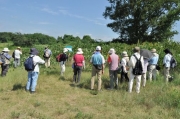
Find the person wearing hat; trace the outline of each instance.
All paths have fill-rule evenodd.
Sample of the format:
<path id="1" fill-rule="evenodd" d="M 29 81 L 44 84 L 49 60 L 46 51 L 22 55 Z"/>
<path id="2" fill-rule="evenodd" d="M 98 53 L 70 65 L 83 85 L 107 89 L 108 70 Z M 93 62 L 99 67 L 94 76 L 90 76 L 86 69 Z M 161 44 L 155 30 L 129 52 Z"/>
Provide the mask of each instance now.
<path id="1" fill-rule="evenodd" d="M 149 59 L 149 63 L 148 72 L 148 76 L 150 83 L 152 80 L 152 79 L 156 80 L 157 70 L 156 69 L 157 63 L 158 65 L 159 56 L 156 52 L 156 49 L 153 48 L 151 51 L 153 53 L 153 57 Z"/>
<path id="2" fill-rule="evenodd" d="M 73 57 L 73 62 L 74 60 L 73 65 L 74 74 L 73 77 L 73 82 L 75 83 L 79 83 L 80 81 L 81 76 L 82 68 L 85 68 L 85 60 L 83 54 L 83 52 L 81 48 L 78 48 L 77 52 L 76 53 Z"/>
<path id="3" fill-rule="evenodd" d="M 170 72 L 170 63 L 172 56 L 172 54 L 169 49 L 165 49 L 164 51 L 165 55 L 163 60 L 164 72 L 164 76 L 166 83 L 169 82 L 169 78 L 171 78 L 170 74 L 169 70 Z"/>
<path id="4" fill-rule="evenodd" d="M 22 55 L 22 52 L 20 47 L 17 47 L 17 48 L 13 53 L 12 57 L 14 58 L 14 66 L 15 68 L 20 65 L 20 55 Z"/>
<path id="5" fill-rule="evenodd" d="M 67 51 L 68 53 L 68 49 L 66 48 L 64 48 L 63 51 L 63 53 L 61 53 L 60 64 L 61 71 L 60 72 L 62 77 L 64 75 L 65 71 L 65 64 L 68 58 Z"/>
<path id="6" fill-rule="evenodd" d="M 119 57 L 116 53 L 115 55 L 115 51 L 114 48 L 111 48 L 108 53 L 109 53 L 109 55 L 107 61 L 109 65 L 109 70 L 110 84 L 110 88 L 109 89 L 111 90 L 115 88 L 116 87 L 117 89 L 118 85 L 118 82 L 117 71 L 116 71 L 118 67 L 119 63 Z"/>
<path id="7" fill-rule="evenodd" d="M 122 58 L 120 64 L 121 68 L 122 66 L 121 77 L 120 82 L 122 83 L 125 78 L 127 82 L 129 82 L 128 71 L 129 68 L 128 67 L 129 58 L 127 53 L 128 52 L 124 51 L 122 53 Z"/>
<path id="8" fill-rule="evenodd" d="M 98 91 L 102 90 L 101 89 L 101 82 L 102 84 L 101 76 L 104 72 L 104 65 L 105 61 L 104 57 L 101 53 L 101 47 L 99 46 L 96 47 L 96 51 L 91 57 L 90 62 L 91 62 L 93 66 L 92 65 L 92 70 L 91 85 L 91 90 L 94 90 L 94 81 L 97 74 L 98 80 Z"/>
<path id="9" fill-rule="evenodd" d="M 132 92 L 133 84 L 134 79 L 136 79 L 136 93 L 140 93 L 140 89 L 141 79 L 141 75 L 137 75 L 133 74 L 133 70 L 135 67 L 137 61 L 136 58 L 140 60 L 142 65 L 142 70 L 144 66 L 143 63 L 144 65 L 144 61 L 143 56 L 140 55 L 140 48 L 139 47 L 135 47 L 133 50 L 134 53 L 133 54 L 130 58 L 130 60 L 128 64 L 129 66 L 129 76 L 130 74 L 129 79 L 129 92 L 131 93 Z"/>
<path id="10" fill-rule="evenodd" d="M 50 58 L 52 54 L 52 51 L 47 47 L 45 47 L 44 54 L 43 56 L 45 61 L 45 65 L 46 69 L 48 67 L 50 67 Z"/>
<path id="11" fill-rule="evenodd" d="M 6 75 L 8 71 L 11 57 L 8 53 L 10 50 L 8 48 L 4 48 L 2 51 L 1 55 L 3 55 L 0 57 L 4 57 L 4 61 L 1 65 L 1 70 L 2 68 L 1 72 L 1 76 L 3 77 L 6 76 Z"/>
<path id="12" fill-rule="evenodd" d="M 29 52 L 30 56 L 28 57 L 33 57 L 33 61 L 35 66 L 33 71 L 28 71 L 28 77 L 26 87 L 26 91 L 30 91 L 31 93 L 35 93 L 36 89 L 37 82 L 39 74 L 39 69 L 40 71 L 39 66 L 39 64 L 44 64 L 45 62 L 43 59 L 38 56 L 38 50 L 35 48 L 31 48 L 30 50 L 30 54 Z"/>

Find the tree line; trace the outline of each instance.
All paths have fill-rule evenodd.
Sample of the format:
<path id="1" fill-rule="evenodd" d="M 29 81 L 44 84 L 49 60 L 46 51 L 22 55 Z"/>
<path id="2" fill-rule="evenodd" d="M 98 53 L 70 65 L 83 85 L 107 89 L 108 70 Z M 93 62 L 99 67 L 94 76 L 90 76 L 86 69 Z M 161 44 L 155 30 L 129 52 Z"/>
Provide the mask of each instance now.
<path id="1" fill-rule="evenodd" d="M 51 45 L 57 43 L 64 43 L 62 44 L 77 42 L 88 43 L 92 43 L 99 42 L 94 39 L 93 39 L 88 35 L 84 35 L 82 39 L 79 37 L 78 36 L 74 37 L 73 35 L 69 35 L 65 34 L 64 36 L 58 36 L 57 39 L 51 36 L 40 33 L 27 34 L 23 34 L 19 32 L 15 33 L 9 32 L 0 32 L 0 43 L 13 42 L 13 45 L 16 46 L 21 46 L 26 47 L 24 46 L 30 47 L 34 45 L 32 44 L 47 44 Z"/>

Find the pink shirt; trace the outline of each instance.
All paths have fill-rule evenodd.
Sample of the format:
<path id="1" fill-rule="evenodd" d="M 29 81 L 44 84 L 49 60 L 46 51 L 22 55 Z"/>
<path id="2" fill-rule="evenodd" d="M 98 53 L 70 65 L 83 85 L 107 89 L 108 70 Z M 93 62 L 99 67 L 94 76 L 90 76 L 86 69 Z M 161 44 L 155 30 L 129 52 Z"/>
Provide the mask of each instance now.
<path id="1" fill-rule="evenodd" d="M 73 58 L 75 63 L 76 63 L 77 66 L 83 66 L 84 56 L 81 54 L 75 54 Z"/>
<path id="2" fill-rule="evenodd" d="M 119 56 L 115 54 L 110 54 L 112 55 L 109 55 L 107 63 L 108 61 L 109 65 L 109 70 L 116 70 L 118 66 L 119 62 Z"/>

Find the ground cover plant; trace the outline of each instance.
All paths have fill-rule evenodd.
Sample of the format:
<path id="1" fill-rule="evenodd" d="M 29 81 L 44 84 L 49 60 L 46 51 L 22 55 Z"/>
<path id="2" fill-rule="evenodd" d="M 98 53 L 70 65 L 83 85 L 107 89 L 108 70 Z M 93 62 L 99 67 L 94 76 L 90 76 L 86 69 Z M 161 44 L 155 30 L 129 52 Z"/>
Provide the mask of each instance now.
<path id="1" fill-rule="evenodd" d="M 102 91 L 91 91 L 90 88 L 91 70 L 91 66 L 88 61 L 94 50 L 97 45 L 102 46 L 103 50 L 102 52 L 106 59 L 108 50 L 112 47 L 116 49 L 118 55 L 125 50 L 130 54 L 132 53 L 132 48 L 137 45 L 143 48 L 151 49 L 155 47 L 160 55 L 160 62 L 162 62 L 164 48 L 170 48 L 178 61 L 179 63 L 179 57 L 178 52 L 179 44 L 172 42 L 166 43 L 157 43 L 153 44 L 149 43 L 137 44 L 131 45 L 115 43 L 106 44 L 102 43 L 96 44 L 72 44 L 74 52 L 70 53 L 71 57 L 78 47 L 82 47 L 86 60 L 86 69 L 82 73 L 81 81 L 79 85 L 75 85 L 72 83 L 73 71 L 71 67 L 71 60 L 68 61 L 64 77 L 60 77 L 60 69 L 59 64 L 55 61 L 55 57 L 63 48 L 66 44 L 58 44 L 49 46 L 53 53 L 51 68 L 45 68 L 43 64 L 40 67 L 40 73 L 37 87 L 35 95 L 25 91 L 25 87 L 27 79 L 27 72 L 25 71 L 23 66 L 13 69 L 12 64 L 6 77 L 0 77 L 0 116 L 3 119 L 51 119 L 97 119 L 104 118 L 110 119 L 115 118 L 122 119 L 129 118 L 138 119 L 142 118 L 147 119 L 157 119 L 161 118 L 168 119 L 175 119 L 180 117 L 180 89 L 179 70 L 178 66 L 173 72 L 174 80 L 168 84 L 165 83 L 162 74 L 162 70 L 160 71 L 156 81 L 150 82 L 148 80 L 145 88 L 141 88 L 140 94 L 135 93 L 135 85 L 132 93 L 128 93 L 127 90 L 128 84 L 125 82 L 119 85 L 117 90 L 110 91 L 106 89 L 109 87 L 109 77 L 107 65 L 102 79 L 103 82 L 102 87 Z M 22 64 L 24 60 L 29 54 L 29 48 L 23 48 L 23 54 L 21 64 Z M 45 46 L 37 45 L 35 46 L 40 52 L 40 56 L 44 55 L 42 54 L 44 47 Z M 6 46 L 11 48 L 11 54 L 15 46 L 10 47 L 7 43 L 1 46 L 1 49 Z"/>

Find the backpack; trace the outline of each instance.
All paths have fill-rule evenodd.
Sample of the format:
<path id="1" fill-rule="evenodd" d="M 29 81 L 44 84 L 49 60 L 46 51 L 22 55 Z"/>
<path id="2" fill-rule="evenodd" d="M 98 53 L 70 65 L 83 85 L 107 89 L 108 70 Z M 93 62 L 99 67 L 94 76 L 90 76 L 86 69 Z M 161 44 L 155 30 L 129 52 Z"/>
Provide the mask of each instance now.
<path id="1" fill-rule="evenodd" d="M 50 56 L 49 52 L 48 51 L 47 49 L 44 53 L 43 57 L 45 58 L 49 58 Z"/>
<path id="2" fill-rule="evenodd" d="M 170 62 L 170 66 L 171 68 L 175 68 L 177 66 L 177 62 L 175 58 L 172 56 Z"/>
<path id="3" fill-rule="evenodd" d="M 68 56 L 64 53 L 63 53 L 61 54 L 60 54 L 56 56 L 56 60 L 57 62 L 66 61 L 67 57 Z"/>
<path id="4" fill-rule="evenodd" d="M 15 57 L 15 51 L 13 51 L 12 56 L 14 59 Z"/>
<path id="5" fill-rule="evenodd" d="M 137 60 L 134 68 L 133 67 L 133 72 L 131 72 L 135 75 L 142 75 L 143 69 L 142 67 L 141 56 L 140 57 L 138 60 L 137 57 L 134 55 L 133 55 L 136 59 Z"/>
<path id="6" fill-rule="evenodd" d="M 36 65 L 34 65 L 33 59 L 34 55 L 33 57 L 29 57 L 25 60 L 24 65 L 26 71 L 33 71 Z"/>
<path id="7" fill-rule="evenodd" d="M 4 65 L 6 62 L 6 58 L 3 53 L 0 53 L 0 64 Z"/>

